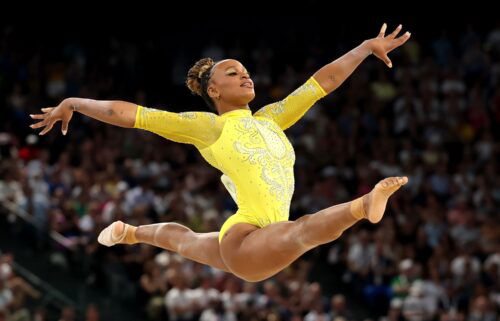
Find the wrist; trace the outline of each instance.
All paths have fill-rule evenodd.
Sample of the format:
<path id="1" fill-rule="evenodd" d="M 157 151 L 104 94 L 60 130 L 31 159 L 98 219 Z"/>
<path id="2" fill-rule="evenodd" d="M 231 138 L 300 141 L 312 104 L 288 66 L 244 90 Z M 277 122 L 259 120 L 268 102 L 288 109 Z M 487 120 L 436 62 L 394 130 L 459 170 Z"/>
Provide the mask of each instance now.
<path id="1" fill-rule="evenodd" d="M 363 41 L 363 42 L 360 46 L 366 55 L 367 56 L 373 54 L 373 50 L 372 41 L 371 39 Z"/>
<path id="2" fill-rule="evenodd" d="M 74 112 L 74 111 L 78 111 L 77 107 L 77 103 L 75 99 L 76 98 L 65 98 L 61 104 L 61 105 L 64 109 L 68 109 Z"/>

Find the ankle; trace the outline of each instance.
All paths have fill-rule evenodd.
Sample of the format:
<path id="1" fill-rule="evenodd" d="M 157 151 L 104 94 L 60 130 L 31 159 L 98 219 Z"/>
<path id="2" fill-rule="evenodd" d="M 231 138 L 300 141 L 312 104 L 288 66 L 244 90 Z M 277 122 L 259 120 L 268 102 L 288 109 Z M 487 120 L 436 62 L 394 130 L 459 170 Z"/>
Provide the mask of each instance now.
<path id="1" fill-rule="evenodd" d="M 127 224 L 125 224 L 125 231 L 126 233 L 123 243 L 129 244 L 133 244 L 138 243 L 138 241 L 136 237 L 136 233 L 137 227 Z"/>
<path id="2" fill-rule="evenodd" d="M 368 215 L 369 201 L 370 193 L 366 193 L 368 194 L 363 195 L 363 204 L 364 218 L 368 219 Z"/>
<path id="3" fill-rule="evenodd" d="M 367 213 L 366 209 L 368 205 L 367 194 L 364 195 L 350 202 L 350 212 L 352 216 L 358 220 L 362 219 L 367 218 L 366 212 Z"/>

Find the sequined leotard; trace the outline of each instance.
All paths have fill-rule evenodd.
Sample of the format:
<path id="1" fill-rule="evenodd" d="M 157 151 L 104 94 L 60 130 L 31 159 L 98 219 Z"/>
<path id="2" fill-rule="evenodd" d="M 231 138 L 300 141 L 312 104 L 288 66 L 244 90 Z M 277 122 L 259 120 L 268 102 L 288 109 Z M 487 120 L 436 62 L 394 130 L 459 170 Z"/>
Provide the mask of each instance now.
<path id="1" fill-rule="evenodd" d="M 208 112 L 186 112 L 176 113 L 138 106 L 134 127 L 150 131 L 176 142 L 192 144 L 196 147 L 207 162 L 222 172 L 221 180 L 237 204 L 239 210 L 227 219 L 221 228 L 219 236 L 219 242 L 227 230 L 236 223 L 243 222 L 262 227 L 275 222 L 288 221 L 290 204 L 294 189 L 294 176 L 293 167 L 295 160 L 294 150 L 283 131 L 297 122 L 315 102 L 327 94 L 312 76 L 306 82 L 281 101 L 264 106 L 253 114 L 250 109 L 238 109 L 219 115 Z"/>

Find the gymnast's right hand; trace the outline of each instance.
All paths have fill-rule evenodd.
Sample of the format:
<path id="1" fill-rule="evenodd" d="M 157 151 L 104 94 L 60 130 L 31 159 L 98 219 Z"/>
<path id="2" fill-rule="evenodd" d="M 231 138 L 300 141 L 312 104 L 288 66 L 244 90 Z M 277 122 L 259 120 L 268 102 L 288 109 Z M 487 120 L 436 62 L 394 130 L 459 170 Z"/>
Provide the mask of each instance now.
<path id="1" fill-rule="evenodd" d="M 31 128 L 39 128 L 45 126 L 45 128 L 38 135 L 43 135 L 52 129 L 53 125 L 58 121 L 62 121 L 61 132 L 62 130 L 63 135 L 66 135 L 68 128 L 68 124 L 72 117 L 73 111 L 68 103 L 64 99 L 58 106 L 54 107 L 41 108 L 43 114 L 30 114 L 30 117 L 34 119 L 40 119 L 43 121 L 30 125 Z"/>

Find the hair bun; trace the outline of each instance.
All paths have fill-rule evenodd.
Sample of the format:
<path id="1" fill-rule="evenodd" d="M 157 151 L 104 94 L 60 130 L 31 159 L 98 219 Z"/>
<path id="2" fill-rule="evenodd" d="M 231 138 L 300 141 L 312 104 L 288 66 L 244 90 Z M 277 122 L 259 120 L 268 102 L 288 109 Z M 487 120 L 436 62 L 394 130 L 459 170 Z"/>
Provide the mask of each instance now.
<path id="1" fill-rule="evenodd" d="M 215 65 L 215 62 L 210 58 L 203 58 L 196 62 L 194 66 L 190 68 L 187 75 L 186 84 L 192 93 L 198 95 L 202 96 L 202 86 L 201 81 L 203 74 Z"/>

